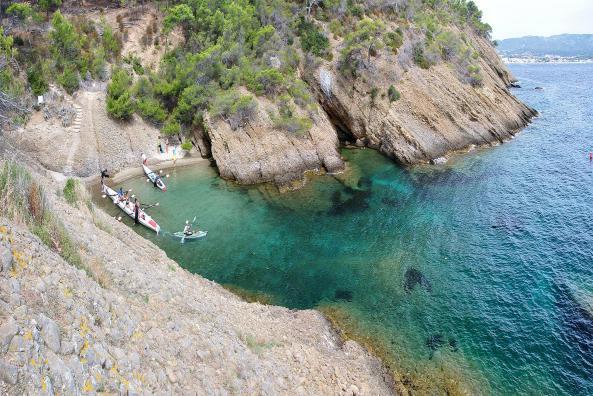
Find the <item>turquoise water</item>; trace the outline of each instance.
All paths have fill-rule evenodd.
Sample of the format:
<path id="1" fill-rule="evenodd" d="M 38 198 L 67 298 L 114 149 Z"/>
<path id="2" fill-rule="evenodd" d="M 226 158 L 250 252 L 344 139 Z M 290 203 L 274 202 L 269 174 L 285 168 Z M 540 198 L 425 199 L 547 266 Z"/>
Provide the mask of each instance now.
<path id="1" fill-rule="evenodd" d="M 401 378 L 411 381 L 419 393 L 459 392 L 509 394 L 593 394 L 593 223 L 590 212 L 593 195 L 593 166 L 587 155 L 593 148 L 593 65 L 524 65 L 511 67 L 524 86 L 514 93 L 542 113 L 534 123 L 509 143 L 461 156 L 444 165 L 402 169 L 371 150 L 343 151 L 350 168 L 342 177 L 315 176 L 303 190 L 280 195 L 271 186 L 243 187 L 218 179 L 214 168 L 201 166 L 170 171 L 167 193 L 161 193 L 140 178 L 124 183 L 147 202 L 160 201 L 160 206 L 149 211 L 165 231 L 180 231 L 185 220 L 197 216 L 198 227 L 210 231 L 206 239 L 182 245 L 164 232 L 158 237 L 140 228 L 136 230 L 159 245 L 184 267 L 214 281 L 258 294 L 272 303 L 294 308 L 320 308 L 329 314 L 347 333 L 377 350 Z"/>

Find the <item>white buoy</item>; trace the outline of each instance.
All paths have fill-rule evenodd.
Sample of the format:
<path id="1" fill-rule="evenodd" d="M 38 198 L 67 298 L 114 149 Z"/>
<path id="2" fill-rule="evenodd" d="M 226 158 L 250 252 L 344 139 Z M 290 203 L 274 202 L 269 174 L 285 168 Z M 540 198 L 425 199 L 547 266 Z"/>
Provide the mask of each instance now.
<path id="1" fill-rule="evenodd" d="M 166 178 L 169 178 L 171 176 L 168 174 L 166 174 Z"/>
<path id="2" fill-rule="evenodd" d="M 150 179 L 146 179 L 146 182 L 150 182 Z"/>
<path id="3" fill-rule="evenodd" d="M 106 198 L 108 196 L 104 194 L 103 193 L 102 198 Z"/>

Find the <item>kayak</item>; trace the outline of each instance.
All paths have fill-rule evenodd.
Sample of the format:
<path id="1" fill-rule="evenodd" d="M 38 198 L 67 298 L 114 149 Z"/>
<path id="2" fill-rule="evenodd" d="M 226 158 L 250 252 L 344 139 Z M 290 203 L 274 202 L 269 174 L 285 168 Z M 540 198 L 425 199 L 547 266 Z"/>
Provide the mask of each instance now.
<path id="1" fill-rule="evenodd" d="M 127 205 L 125 201 L 120 201 L 117 192 L 107 186 L 108 185 L 103 184 L 102 190 L 113 202 L 117 206 L 133 219 L 135 218 L 134 209 L 134 203 L 130 201 Z M 157 222 L 153 219 L 140 208 L 138 218 L 139 223 L 148 228 L 154 231 L 158 234 L 160 230 L 160 226 L 156 223 Z"/>
<path id="2" fill-rule="evenodd" d="M 155 179 L 158 177 L 157 183 L 157 187 L 163 191 L 164 193 L 167 189 L 161 177 L 156 173 L 151 170 L 145 165 L 143 163 L 143 168 L 144 172 L 149 179 L 154 184 Z"/>
<path id="3" fill-rule="evenodd" d="M 172 234 L 173 237 L 184 240 L 196 240 L 204 237 L 207 235 L 207 231 L 197 231 L 193 233 L 190 235 L 186 235 L 181 231 Z"/>

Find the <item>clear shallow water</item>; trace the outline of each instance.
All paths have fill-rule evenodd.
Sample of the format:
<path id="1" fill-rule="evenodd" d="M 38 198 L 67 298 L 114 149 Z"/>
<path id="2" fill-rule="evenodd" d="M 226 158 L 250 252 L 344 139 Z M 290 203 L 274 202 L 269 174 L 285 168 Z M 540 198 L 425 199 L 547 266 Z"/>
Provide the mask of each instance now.
<path id="1" fill-rule="evenodd" d="M 524 86 L 514 93 L 542 114 L 511 143 L 461 156 L 447 165 L 403 170 L 371 150 L 345 151 L 351 170 L 341 177 L 316 177 L 301 191 L 280 195 L 268 186 L 245 188 L 218 179 L 213 168 L 195 167 L 170 171 L 167 193 L 161 193 L 140 178 L 124 183 L 147 202 L 158 200 L 161 206 L 150 211 L 165 231 L 180 231 L 185 220 L 197 214 L 199 227 L 209 230 L 207 239 L 182 245 L 164 233 L 157 237 L 142 229 L 136 230 L 155 242 L 183 266 L 212 280 L 257 294 L 273 303 L 296 308 L 320 308 L 329 314 L 344 331 L 376 349 L 396 371 L 416 384 L 418 393 L 467 390 L 473 393 L 521 394 L 593 394 L 593 312 L 593 267 L 593 224 L 590 213 L 593 194 L 593 165 L 586 156 L 593 148 L 593 65 L 517 65 L 511 67 Z"/>

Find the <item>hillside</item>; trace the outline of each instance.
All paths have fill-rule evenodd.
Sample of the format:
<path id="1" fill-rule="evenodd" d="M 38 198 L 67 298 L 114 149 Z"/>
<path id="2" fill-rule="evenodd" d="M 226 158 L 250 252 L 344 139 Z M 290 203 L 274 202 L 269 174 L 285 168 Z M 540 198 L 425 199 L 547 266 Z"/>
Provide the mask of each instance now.
<path id="1" fill-rule="evenodd" d="M 542 57 L 547 55 L 569 57 L 593 58 L 593 34 L 563 34 L 548 37 L 534 36 L 530 36 L 500 40 L 498 44 L 498 50 L 503 56 L 514 57 L 523 57 L 527 56 Z"/>
<path id="2" fill-rule="evenodd" d="M 337 148 L 343 143 L 375 148 L 403 165 L 424 163 L 473 146 L 503 142 L 528 123 L 536 112 L 516 100 L 506 88 L 514 78 L 501 62 L 489 39 L 490 27 L 481 21 L 481 13 L 473 2 L 445 0 L 434 1 L 358 2 L 342 3 L 310 1 L 307 6 L 282 0 L 270 1 L 219 0 L 214 2 L 182 2 L 163 10 L 150 5 L 102 8 L 100 3 L 87 2 L 82 9 L 75 2 L 49 6 L 45 16 L 27 3 L 13 3 L 5 12 L 5 59 L 4 73 L 16 77 L 0 88 L 16 99 L 8 111 L 13 124 L 24 124 L 24 128 L 8 135 L 12 142 L 47 165 L 54 160 L 73 175 L 87 176 L 98 166 L 119 170 L 134 162 L 142 151 L 155 158 L 159 131 L 169 143 L 183 146 L 214 161 L 222 177 L 244 183 L 273 182 L 281 188 L 299 187 L 306 171 L 340 172 L 345 166 Z M 40 138 L 46 125 L 71 110 L 59 108 L 50 115 L 43 104 L 44 122 L 31 108 L 34 96 L 46 93 L 51 83 L 60 86 L 81 111 L 80 124 L 91 128 L 81 139 L 84 151 L 67 147 L 77 137 L 57 128 L 51 150 L 30 143 Z M 105 91 L 105 95 L 97 94 L 95 106 L 104 106 L 101 127 L 95 127 L 90 115 L 100 113 L 76 98 L 88 91 Z M 129 136 L 110 136 L 115 143 L 109 147 L 98 138 L 106 129 L 116 134 L 121 130 Z M 91 157 L 89 161 L 71 159 Z"/>

